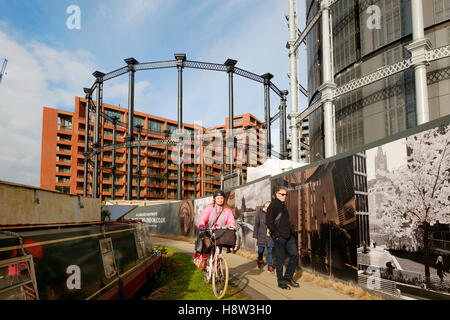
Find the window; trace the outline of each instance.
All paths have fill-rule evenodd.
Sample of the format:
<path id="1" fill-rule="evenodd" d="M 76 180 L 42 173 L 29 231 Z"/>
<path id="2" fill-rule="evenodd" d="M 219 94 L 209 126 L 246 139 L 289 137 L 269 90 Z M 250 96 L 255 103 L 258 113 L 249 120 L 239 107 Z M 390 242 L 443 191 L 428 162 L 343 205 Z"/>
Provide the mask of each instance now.
<path id="1" fill-rule="evenodd" d="M 167 129 L 169 133 L 170 134 L 176 130 L 177 130 L 178 126 L 177 128 L 177 125 L 167 124 Z"/>
<path id="2" fill-rule="evenodd" d="M 448 0 L 434 0 L 434 11 L 436 23 L 438 23 L 450 18 L 450 1 Z"/>
<path id="3" fill-rule="evenodd" d="M 149 119 L 148 122 L 148 130 L 152 132 L 162 133 L 163 129 L 163 123 L 159 121 L 151 119 Z"/>
<path id="4" fill-rule="evenodd" d="M 70 142 L 71 142 L 71 136 L 69 135 L 58 134 L 57 137 L 57 141 Z"/>
<path id="5" fill-rule="evenodd" d="M 70 173 L 70 167 L 58 166 L 56 166 L 56 172 L 69 173 Z"/>
<path id="6" fill-rule="evenodd" d="M 70 163 L 70 156 L 56 156 L 56 162 L 65 162 Z"/>
<path id="7" fill-rule="evenodd" d="M 138 125 L 144 126 L 144 118 L 138 117 L 139 116 L 135 116 L 133 117 L 134 127 L 136 127 Z"/>
<path id="8" fill-rule="evenodd" d="M 66 186 L 55 186 L 55 190 L 62 193 L 69 194 L 70 194 L 70 187 Z"/>
<path id="9" fill-rule="evenodd" d="M 233 125 L 241 125 L 243 124 L 243 120 L 242 118 L 238 118 L 233 120 Z"/>
<path id="10" fill-rule="evenodd" d="M 58 130 L 67 131 L 72 131 L 72 118 L 69 116 L 58 116 L 57 123 L 57 128 Z"/>
<path id="11" fill-rule="evenodd" d="M 60 176 L 56 176 L 56 182 L 59 183 L 70 183 L 70 177 Z"/>
<path id="12" fill-rule="evenodd" d="M 57 151 L 71 153 L 71 146 L 61 145 L 57 145 Z"/>
<path id="13" fill-rule="evenodd" d="M 102 257 L 103 264 L 105 277 L 108 279 L 112 278 L 117 272 L 117 271 L 111 238 L 105 238 L 107 239 L 103 239 L 99 240 Z"/>
<path id="14" fill-rule="evenodd" d="M 0 300 L 35 300 L 39 299 L 34 269 L 34 263 L 31 255 L 25 255 L 27 256 L 0 261 Z"/>
<path id="15" fill-rule="evenodd" d="M 106 109 L 104 110 L 105 118 L 105 124 L 107 124 L 112 125 L 112 121 L 108 120 L 111 119 L 113 119 L 115 116 L 119 122 L 123 122 L 123 114 L 120 112 L 112 110 Z"/>
<path id="16" fill-rule="evenodd" d="M 162 185 L 163 184 L 163 180 L 159 179 L 152 178 L 148 178 L 148 184 L 158 185 Z"/>

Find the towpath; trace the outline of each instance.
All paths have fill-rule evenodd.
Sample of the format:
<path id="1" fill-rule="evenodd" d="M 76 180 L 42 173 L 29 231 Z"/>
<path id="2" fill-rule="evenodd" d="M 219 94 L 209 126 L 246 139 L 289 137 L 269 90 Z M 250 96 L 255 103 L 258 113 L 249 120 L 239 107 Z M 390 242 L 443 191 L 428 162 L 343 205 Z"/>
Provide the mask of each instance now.
<path id="1" fill-rule="evenodd" d="M 277 286 L 276 274 L 268 272 L 266 266 L 262 269 L 256 268 L 256 262 L 237 254 L 229 253 L 224 253 L 229 265 L 230 275 L 230 281 L 241 289 L 253 299 L 258 300 L 355 300 L 355 299 L 332 289 L 319 286 L 313 283 L 296 279 L 300 284 L 300 288 L 291 288 L 291 290 L 283 290 Z M 153 244 L 169 247 L 183 252 L 192 256 L 194 245 L 188 242 L 153 236 L 152 235 Z"/>

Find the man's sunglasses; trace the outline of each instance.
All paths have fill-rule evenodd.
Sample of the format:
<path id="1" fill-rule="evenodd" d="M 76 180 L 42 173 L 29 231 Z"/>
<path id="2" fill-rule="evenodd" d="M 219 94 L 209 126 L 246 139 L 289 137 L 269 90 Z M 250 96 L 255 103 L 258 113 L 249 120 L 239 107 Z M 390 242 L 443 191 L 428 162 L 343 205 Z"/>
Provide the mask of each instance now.
<path id="1" fill-rule="evenodd" d="M 287 196 L 287 193 L 277 193 L 282 196 Z"/>

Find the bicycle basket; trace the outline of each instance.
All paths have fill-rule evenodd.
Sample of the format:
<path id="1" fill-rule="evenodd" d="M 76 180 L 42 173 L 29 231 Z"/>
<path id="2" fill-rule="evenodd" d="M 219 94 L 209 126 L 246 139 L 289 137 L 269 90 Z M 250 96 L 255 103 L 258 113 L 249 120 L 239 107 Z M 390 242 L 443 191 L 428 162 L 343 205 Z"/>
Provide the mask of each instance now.
<path id="1" fill-rule="evenodd" d="M 235 230 L 227 229 L 218 229 L 214 230 L 216 245 L 226 247 L 233 247 L 235 246 L 236 238 L 236 232 Z"/>

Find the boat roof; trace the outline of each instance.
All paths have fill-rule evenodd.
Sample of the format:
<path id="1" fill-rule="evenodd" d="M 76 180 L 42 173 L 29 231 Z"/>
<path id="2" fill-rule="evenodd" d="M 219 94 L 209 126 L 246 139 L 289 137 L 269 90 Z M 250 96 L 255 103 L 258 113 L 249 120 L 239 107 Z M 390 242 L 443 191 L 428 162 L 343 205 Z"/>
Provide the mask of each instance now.
<path id="1" fill-rule="evenodd" d="M 107 205 L 103 207 L 103 210 L 108 211 L 110 215 L 110 217 L 109 215 L 110 220 L 118 220 L 137 207 L 137 205 Z"/>

